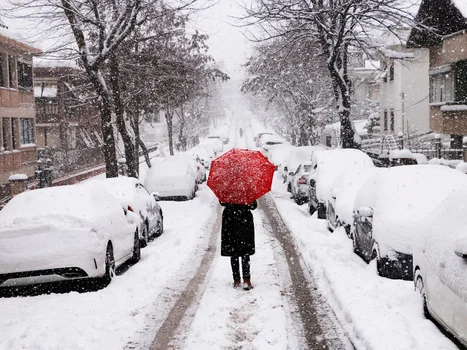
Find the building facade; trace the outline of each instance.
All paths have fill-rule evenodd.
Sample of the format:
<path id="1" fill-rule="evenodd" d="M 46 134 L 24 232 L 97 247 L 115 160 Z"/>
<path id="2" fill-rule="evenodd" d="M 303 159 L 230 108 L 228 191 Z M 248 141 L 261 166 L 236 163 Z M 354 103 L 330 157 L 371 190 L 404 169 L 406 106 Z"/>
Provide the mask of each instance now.
<path id="1" fill-rule="evenodd" d="M 432 29 L 414 29 L 410 36 L 408 45 L 412 47 L 424 47 L 429 49 L 429 70 L 428 74 L 430 91 L 429 97 L 430 129 L 437 133 L 450 135 L 452 148 L 461 148 L 463 135 L 467 135 L 467 5 L 465 0 L 439 0 L 435 1 L 423 0 L 416 19 Z"/>
<path id="2" fill-rule="evenodd" d="M 7 30 L 2 28 L 0 32 L 0 197 L 7 196 L 9 191 L 8 180 L 12 174 L 25 174 L 30 178 L 34 176 L 36 160 L 35 127 L 35 110 L 33 88 L 33 56 L 40 54 L 40 50 L 25 44 L 17 39 L 10 37 Z"/>
<path id="3" fill-rule="evenodd" d="M 37 134 L 36 138 L 38 158 L 42 160 L 51 159 L 54 171 L 54 177 L 67 175 L 82 169 L 103 163 L 102 147 L 104 142 L 102 137 L 99 113 L 96 103 L 85 90 L 80 88 L 86 84 L 81 84 L 83 73 L 78 69 L 64 66 L 46 67 L 37 66 L 35 70 L 34 93 L 36 105 L 36 128 Z"/>
<path id="4" fill-rule="evenodd" d="M 380 125 L 381 133 L 397 135 L 401 133 L 406 137 L 428 133 L 430 129 L 429 120 L 429 81 L 428 77 L 429 61 L 429 50 L 420 48 L 406 48 L 406 39 L 410 33 L 410 29 L 399 29 L 397 35 L 388 34 L 385 48 L 380 50 L 382 73 L 380 77 Z"/>

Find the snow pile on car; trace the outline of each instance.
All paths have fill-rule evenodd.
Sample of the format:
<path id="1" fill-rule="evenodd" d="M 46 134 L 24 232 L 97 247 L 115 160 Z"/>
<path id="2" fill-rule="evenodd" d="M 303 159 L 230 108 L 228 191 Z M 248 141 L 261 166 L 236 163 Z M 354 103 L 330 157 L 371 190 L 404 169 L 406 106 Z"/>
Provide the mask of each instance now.
<path id="1" fill-rule="evenodd" d="M 19 228 L 34 225 L 45 224 L 49 226 L 63 227 L 63 225 L 78 226 L 76 225 L 88 226 L 96 231 L 109 227 L 108 222 L 112 221 L 117 222 L 122 228 L 128 225 L 123 214 L 123 209 L 111 195 L 111 194 L 95 185 L 87 185 L 85 186 L 75 185 L 69 186 L 61 186 L 24 192 L 14 197 L 0 213 L 0 234 L 3 229 Z"/>
<path id="2" fill-rule="evenodd" d="M 465 175 L 452 169 L 437 165 L 414 165 L 396 167 L 381 171 L 367 180 L 355 200 L 354 211 L 362 207 L 370 207 L 374 209 L 373 220 L 373 236 L 378 241 L 381 254 L 386 256 L 391 250 L 412 255 L 412 245 L 414 237 L 418 231 L 416 224 L 426 217 L 426 213 L 433 211 L 442 202 L 459 188 L 464 188 L 467 183 Z"/>
<path id="3" fill-rule="evenodd" d="M 357 169 L 370 168 L 374 168 L 374 165 L 370 157 L 361 151 L 353 149 L 340 149 L 334 150 L 316 152 L 313 157 L 314 157 L 313 168 L 316 164 L 317 168 L 316 172 L 310 177 L 316 181 L 316 191 L 317 197 L 320 201 L 325 202 L 331 200 L 331 193 L 334 181 L 342 172 L 346 172 Z"/>

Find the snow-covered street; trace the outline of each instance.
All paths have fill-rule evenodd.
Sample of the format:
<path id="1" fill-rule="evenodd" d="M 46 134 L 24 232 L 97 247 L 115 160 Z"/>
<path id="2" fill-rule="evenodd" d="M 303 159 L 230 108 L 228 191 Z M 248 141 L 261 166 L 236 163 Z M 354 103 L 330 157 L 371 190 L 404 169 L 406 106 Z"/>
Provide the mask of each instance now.
<path id="1" fill-rule="evenodd" d="M 283 220 L 298 249 L 299 262 L 309 280 L 307 286 L 318 294 L 318 318 L 323 335 L 312 335 L 322 348 L 347 348 L 368 349 L 456 349 L 455 345 L 441 333 L 437 327 L 423 316 L 419 298 L 411 282 L 390 280 L 377 276 L 374 264 L 367 265 L 352 252 L 352 243 L 341 228 L 330 234 L 324 221 L 309 216 L 304 205 L 298 206 L 292 201 L 280 178 L 276 177 L 271 191 L 254 212 L 257 252 L 252 258 L 252 278 L 256 288 L 250 291 L 236 290 L 231 287 L 230 259 L 219 256 L 219 219 L 221 211 L 216 196 L 203 184 L 194 200 L 183 202 L 160 201 L 165 219 L 165 232 L 142 250 L 141 261 L 116 278 L 108 287 L 95 292 L 58 294 L 5 298 L 0 298 L 0 327 L 3 335 L 0 339 L 0 349 L 188 349 L 308 349 L 307 336 L 312 330 L 307 322 L 303 322 L 295 298 L 289 267 L 281 245 L 274 235 L 276 228 L 268 220 L 266 212 L 273 210 L 275 205 L 279 214 L 270 212 Z M 201 269 L 206 276 L 196 288 L 197 294 L 178 318 L 179 324 L 167 326 L 177 302 L 184 297 L 191 280 Z M 230 140 L 238 147 L 252 146 L 251 133 L 245 123 L 233 125 Z M 216 254 L 205 265 L 201 265 L 204 254 L 214 250 Z M 240 124 L 247 131 L 246 138 L 237 138 L 236 133 Z M 157 334 L 162 329 L 165 334 Z"/>

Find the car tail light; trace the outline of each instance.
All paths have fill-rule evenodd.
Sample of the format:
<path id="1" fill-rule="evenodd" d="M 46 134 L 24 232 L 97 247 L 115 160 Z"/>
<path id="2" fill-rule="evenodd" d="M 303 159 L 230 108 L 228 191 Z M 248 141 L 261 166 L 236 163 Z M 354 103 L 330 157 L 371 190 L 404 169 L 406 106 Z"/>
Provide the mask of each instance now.
<path id="1" fill-rule="evenodd" d="M 298 184 L 306 184 L 307 180 L 305 176 L 301 176 L 298 180 Z"/>
<path id="2" fill-rule="evenodd" d="M 197 168 L 198 172 L 200 170 L 200 166 L 198 164 Z"/>
<path id="3" fill-rule="evenodd" d="M 132 208 L 129 204 L 127 209 L 132 212 L 134 212 L 133 208 Z"/>

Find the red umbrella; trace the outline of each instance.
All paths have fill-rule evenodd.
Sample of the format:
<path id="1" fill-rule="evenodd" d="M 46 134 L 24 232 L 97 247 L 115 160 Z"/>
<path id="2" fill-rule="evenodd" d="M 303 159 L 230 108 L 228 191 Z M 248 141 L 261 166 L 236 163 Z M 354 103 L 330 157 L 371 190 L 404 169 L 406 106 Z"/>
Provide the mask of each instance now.
<path id="1" fill-rule="evenodd" d="M 236 149 L 234 148 L 212 161 L 208 180 L 207 184 L 219 199 L 222 203 L 245 204 L 250 204 L 257 199 L 271 190 L 272 181 L 275 168 L 273 164 L 268 161 L 260 152 L 243 149 Z"/>

